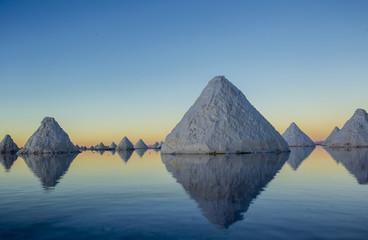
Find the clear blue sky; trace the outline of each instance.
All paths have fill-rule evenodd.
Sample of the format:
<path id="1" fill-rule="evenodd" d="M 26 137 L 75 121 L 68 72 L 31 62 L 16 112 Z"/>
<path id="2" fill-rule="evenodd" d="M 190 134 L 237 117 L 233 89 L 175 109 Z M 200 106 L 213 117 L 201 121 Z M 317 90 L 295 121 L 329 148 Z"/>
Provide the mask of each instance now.
<path id="1" fill-rule="evenodd" d="M 149 143 L 159 140 L 163 140 L 195 100 L 211 78 L 216 75 L 224 75 L 242 91 L 248 99 L 281 133 L 294 121 L 315 140 L 324 139 L 336 124 L 340 128 L 358 107 L 368 109 L 368 1 L 64 1 L 20 1 L 0 0 L 0 105 L 1 109 L 0 128 L 0 138 L 8 132 L 21 146 L 35 130 L 44 116 L 53 116 L 69 134 L 74 143 L 81 144 L 119 142 L 125 134 L 134 141 L 142 138 Z"/>

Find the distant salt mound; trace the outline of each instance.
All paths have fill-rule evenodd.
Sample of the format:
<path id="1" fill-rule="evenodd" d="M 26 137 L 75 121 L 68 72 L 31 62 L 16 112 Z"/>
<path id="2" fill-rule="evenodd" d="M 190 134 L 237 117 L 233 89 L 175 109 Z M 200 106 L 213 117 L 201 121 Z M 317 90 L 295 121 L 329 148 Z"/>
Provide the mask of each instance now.
<path id="1" fill-rule="evenodd" d="M 117 146 L 113 141 L 109 146 L 108 148 L 111 150 L 115 150 L 117 147 Z"/>
<path id="2" fill-rule="evenodd" d="M 181 120 L 166 138 L 161 151 L 168 154 L 195 154 L 218 153 L 239 153 L 262 152 L 276 152 L 289 151 L 289 147 L 283 138 L 274 128 L 250 103 L 239 89 L 238 89 L 223 76 L 217 76 L 210 81 L 192 107 L 187 111 Z"/>
<path id="3" fill-rule="evenodd" d="M 78 152 L 78 150 L 70 140 L 68 135 L 59 125 L 54 118 L 50 117 L 45 117 L 41 123 L 41 125 L 36 131 L 28 140 L 23 148 L 18 152 L 21 154 L 27 154 L 31 153 L 35 154 L 52 153 L 57 153 Z"/>
<path id="4" fill-rule="evenodd" d="M 291 124 L 282 135 L 282 136 L 291 148 L 292 147 L 311 147 L 315 146 L 315 143 L 298 127 L 293 121 Z"/>
<path id="5" fill-rule="evenodd" d="M 107 150 L 108 148 L 109 147 L 105 146 L 102 142 L 96 146 L 95 149 L 98 150 Z"/>
<path id="6" fill-rule="evenodd" d="M 124 137 L 119 144 L 116 149 L 117 151 L 124 150 L 134 150 L 134 146 L 132 142 L 126 137 Z"/>
<path id="7" fill-rule="evenodd" d="M 140 139 L 134 146 L 135 149 L 148 149 L 148 146 L 144 143 L 142 139 Z"/>
<path id="8" fill-rule="evenodd" d="M 159 144 L 160 143 L 156 142 L 150 147 L 153 149 L 157 149 L 159 145 Z"/>
<path id="9" fill-rule="evenodd" d="M 328 145 L 330 147 L 368 147 L 368 116 L 367 112 L 363 109 L 357 109 L 354 114 L 344 125 L 340 131 L 336 133 L 334 137 L 329 140 Z"/>
<path id="10" fill-rule="evenodd" d="M 10 135 L 6 135 L 2 141 L 0 143 L 0 153 L 16 153 L 19 149 L 17 145 L 14 142 Z"/>
<path id="11" fill-rule="evenodd" d="M 338 127 L 335 127 L 328 137 L 326 139 L 321 145 L 325 146 L 329 145 L 329 144 L 331 141 L 340 130 Z"/>

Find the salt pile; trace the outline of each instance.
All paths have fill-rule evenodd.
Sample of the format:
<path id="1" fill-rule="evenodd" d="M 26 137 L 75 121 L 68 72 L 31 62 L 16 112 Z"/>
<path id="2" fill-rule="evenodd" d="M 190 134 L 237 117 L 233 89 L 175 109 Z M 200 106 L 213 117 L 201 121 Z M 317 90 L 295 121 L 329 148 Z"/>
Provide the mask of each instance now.
<path id="1" fill-rule="evenodd" d="M 357 109 L 353 115 L 335 135 L 332 139 L 327 143 L 329 147 L 368 147 L 368 116 L 367 112 L 363 109 Z"/>
<path id="2" fill-rule="evenodd" d="M 102 142 L 94 148 L 97 150 L 107 150 L 108 148 L 109 147 L 105 146 Z"/>
<path id="3" fill-rule="evenodd" d="M 282 135 L 282 136 L 291 148 L 292 147 L 311 147 L 315 146 L 315 143 L 298 127 L 293 121 L 291 124 Z"/>
<path id="4" fill-rule="evenodd" d="M 45 117 L 41 123 L 41 125 L 35 132 L 28 140 L 23 148 L 18 152 L 22 154 L 32 153 L 36 154 L 49 153 L 59 153 L 74 152 L 78 152 L 78 150 L 70 140 L 68 135 L 59 125 L 54 118 L 50 117 Z"/>
<path id="5" fill-rule="evenodd" d="M 338 127 L 335 127 L 328 137 L 327 136 L 326 140 L 320 144 L 324 146 L 329 145 L 330 142 L 334 137 L 340 130 Z"/>
<path id="6" fill-rule="evenodd" d="M 126 137 L 124 137 L 119 144 L 116 149 L 117 151 L 124 150 L 134 150 L 134 146 L 130 140 Z"/>
<path id="7" fill-rule="evenodd" d="M 160 143 L 156 142 L 150 147 L 153 149 L 157 149 L 159 145 L 159 144 Z"/>
<path id="8" fill-rule="evenodd" d="M 108 148 L 111 150 L 115 150 L 117 147 L 117 146 L 113 141 L 109 146 Z"/>
<path id="9" fill-rule="evenodd" d="M 268 152 L 276 152 L 289 151 L 289 147 L 283 138 L 274 128 L 250 103 L 239 89 L 238 89 L 223 76 L 217 76 L 210 81 L 194 104 L 186 113 L 181 120 L 166 138 L 162 148 L 162 153 L 173 154 L 235 153 Z"/>
<path id="10" fill-rule="evenodd" d="M 135 149 L 147 149 L 148 147 L 143 141 L 141 138 L 134 146 Z"/>
<path id="11" fill-rule="evenodd" d="M 16 153 L 19 149 L 17 145 L 15 144 L 13 140 L 10 136 L 11 135 L 6 135 L 2 141 L 0 143 L 0 153 Z"/>

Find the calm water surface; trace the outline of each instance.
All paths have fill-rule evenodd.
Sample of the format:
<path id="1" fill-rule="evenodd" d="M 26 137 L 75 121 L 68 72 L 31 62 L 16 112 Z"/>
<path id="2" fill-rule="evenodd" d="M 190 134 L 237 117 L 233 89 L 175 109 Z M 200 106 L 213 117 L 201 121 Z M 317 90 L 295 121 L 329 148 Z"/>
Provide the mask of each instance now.
<path id="1" fill-rule="evenodd" d="M 293 149 L 290 154 L 262 154 L 231 156 L 176 156 L 162 155 L 154 150 L 129 152 L 84 152 L 78 155 L 36 156 L 19 157 L 11 155 L 0 155 L 0 161 L 3 167 L 0 171 L 0 239 L 63 239 L 70 238 L 89 239 L 93 238 L 110 239 L 287 239 L 368 239 L 368 149 L 342 150 L 334 150 L 318 148 Z"/>

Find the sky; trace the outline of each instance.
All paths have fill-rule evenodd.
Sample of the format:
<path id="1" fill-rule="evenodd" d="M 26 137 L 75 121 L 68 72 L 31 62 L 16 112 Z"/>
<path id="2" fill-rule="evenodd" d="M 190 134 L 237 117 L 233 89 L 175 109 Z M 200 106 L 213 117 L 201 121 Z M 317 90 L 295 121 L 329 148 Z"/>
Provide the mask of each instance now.
<path id="1" fill-rule="evenodd" d="M 73 143 L 81 145 L 118 143 L 125 135 L 134 143 L 141 138 L 148 144 L 163 140 L 198 97 L 203 89 L 214 76 L 223 75 L 239 88 L 258 111 L 282 134 L 293 121 L 315 141 L 325 139 L 335 126 L 342 127 L 358 107 L 368 110 L 368 1 L 277 1 L 188 1 L 89 1 L 21 1 L 0 0 L 0 137 L 10 134 L 19 146 L 23 146 L 46 116 L 54 117 L 69 135 Z"/>

